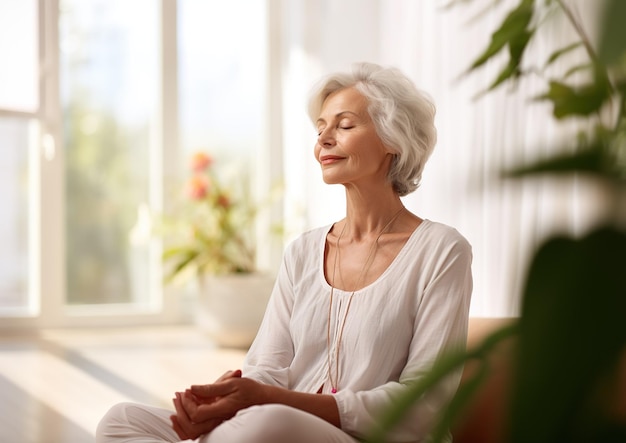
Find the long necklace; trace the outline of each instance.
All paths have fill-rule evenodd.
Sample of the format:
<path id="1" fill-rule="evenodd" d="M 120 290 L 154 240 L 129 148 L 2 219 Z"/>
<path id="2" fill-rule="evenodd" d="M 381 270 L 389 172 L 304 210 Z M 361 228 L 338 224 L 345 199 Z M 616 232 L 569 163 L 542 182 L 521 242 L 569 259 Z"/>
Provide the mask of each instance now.
<path id="1" fill-rule="evenodd" d="M 355 289 L 351 292 L 343 319 L 340 325 L 338 333 L 335 333 L 335 359 L 334 378 L 331 366 L 331 341 L 330 334 L 335 278 L 339 253 L 339 243 L 344 233 L 347 223 L 347 219 L 336 241 L 330 296 L 327 327 L 327 352 L 328 376 L 331 386 L 331 391 L 334 395 L 338 390 L 339 372 L 339 360 L 340 350 L 344 329 L 354 295 L 356 291 L 359 287 L 366 272 L 371 266 L 370 262 L 374 256 L 377 249 L 379 240 L 381 237 L 398 217 L 405 208 L 403 205 L 391 218 L 381 230 L 372 244 L 367 257 L 355 286 Z"/>

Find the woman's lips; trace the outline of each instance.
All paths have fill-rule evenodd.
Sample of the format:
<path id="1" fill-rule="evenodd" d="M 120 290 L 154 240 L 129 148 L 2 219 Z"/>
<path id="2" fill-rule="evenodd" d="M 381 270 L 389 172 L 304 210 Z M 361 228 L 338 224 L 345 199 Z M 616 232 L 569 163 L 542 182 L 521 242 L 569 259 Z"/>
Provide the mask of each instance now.
<path id="1" fill-rule="evenodd" d="M 328 155 L 320 157 L 320 161 L 321 165 L 328 165 L 336 162 L 343 159 L 343 157 L 331 155 Z"/>

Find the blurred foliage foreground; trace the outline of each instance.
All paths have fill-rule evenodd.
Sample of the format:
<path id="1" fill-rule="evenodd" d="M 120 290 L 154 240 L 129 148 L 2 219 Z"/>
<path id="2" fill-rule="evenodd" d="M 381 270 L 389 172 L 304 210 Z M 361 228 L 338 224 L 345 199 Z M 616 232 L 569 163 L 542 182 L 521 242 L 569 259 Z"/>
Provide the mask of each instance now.
<path id="1" fill-rule="evenodd" d="M 624 383 L 626 368 L 626 5 L 624 0 L 592 2 L 605 7 L 596 25 L 600 35 L 594 47 L 569 1 L 521 0 L 508 14 L 494 33 L 488 46 L 468 69 L 468 74 L 480 68 L 495 57 L 506 58 L 505 66 L 485 93 L 507 83 L 514 83 L 538 67 L 528 67 L 524 58 L 529 44 L 541 26 L 550 26 L 549 16 L 560 14 L 568 20 L 579 39 L 576 43 L 556 48 L 543 66 L 551 65 L 573 51 L 585 51 L 587 62 L 570 66 L 561 76 L 547 78 L 544 93 L 534 99 L 550 101 L 557 123 L 574 118 L 585 123 L 586 128 L 563 144 L 560 155 L 504 173 L 509 179 L 540 175 L 577 174 L 602 183 L 610 200 L 609 209 L 596 226 L 581 237 L 558 235 L 547 239 L 540 245 L 530 263 L 522 297 L 521 315 L 517 322 L 495 332 L 479 345 L 461 355 L 449 355 L 435 366 L 429 376 L 411 388 L 381 420 L 370 441 L 384 443 L 386 433 L 426 391 L 449 373 L 469 362 L 480 366 L 474 377 L 460 387 L 456 397 L 442 414 L 433 441 L 441 441 L 447 427 L 455 423 L 489 371 L 488 356 L 500 341 L 514 337 L 513 369 L 502 442 L 626 442 Z"/>

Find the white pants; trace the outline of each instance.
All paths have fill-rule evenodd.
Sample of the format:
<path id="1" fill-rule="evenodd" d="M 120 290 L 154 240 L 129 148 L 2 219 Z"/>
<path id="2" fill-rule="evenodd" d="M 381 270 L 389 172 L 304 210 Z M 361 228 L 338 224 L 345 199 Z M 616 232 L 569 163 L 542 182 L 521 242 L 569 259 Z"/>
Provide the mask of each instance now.
<path id="1" fill-rule="evenodd" d="M 353 443 L 357 441 L 333 425 L 313 415 L 291 407 L 277 404 L 271 404 L 251 407 L 238 412 L 233 418 L 222 423 L 209 434 L 201 436 L 193 442 L 203 443 Z M 96 443 L 120 443 L 125 442 L 144 443 L 181 442 L 171 426 L 170 417 L 173 413 L 169 410 L 131 403 L 121 403 L 111 408 L 99 423 L 96 434 Z"/>

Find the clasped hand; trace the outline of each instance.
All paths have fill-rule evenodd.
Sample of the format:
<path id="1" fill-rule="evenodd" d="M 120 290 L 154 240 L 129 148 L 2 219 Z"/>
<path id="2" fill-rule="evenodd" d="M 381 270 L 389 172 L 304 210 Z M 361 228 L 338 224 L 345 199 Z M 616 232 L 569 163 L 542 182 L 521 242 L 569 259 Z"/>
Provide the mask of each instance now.
<path id="1" fill-rule="evenodd" d="M 240 370 L 226 372 L 215 383 L 204 385 L 195 385 L 183 392 L 176 392 L 173 402 L 177 414 L 170 416 L 174 430 L 182 440 L 189 439 L 195 439 L 202 435 L 210 432 L 224 421 L 233 417 L 238 411 L 263 402 L 263 385 L 251 379 L 242 378 Z"/>

